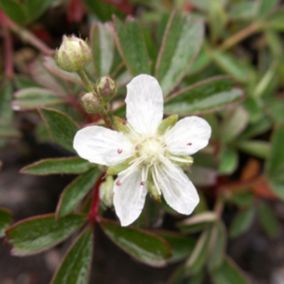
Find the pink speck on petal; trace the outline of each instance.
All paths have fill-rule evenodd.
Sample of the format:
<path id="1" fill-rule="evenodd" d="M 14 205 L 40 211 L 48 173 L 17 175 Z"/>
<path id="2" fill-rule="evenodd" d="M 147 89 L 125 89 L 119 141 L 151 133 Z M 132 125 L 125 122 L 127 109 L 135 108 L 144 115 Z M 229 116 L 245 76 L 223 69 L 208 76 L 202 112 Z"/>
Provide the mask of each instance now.
<path id="1" fill-rule="evenodd" d="M 117 153 L 120 154 L 124 151 L 121 149 L 117 149 Z"/>
<path id="2" fill-rule="evenodd" d="M 117 179 L 116 184 L 117 186 L 121 186 L 123 184 L 118 180 Z"/>

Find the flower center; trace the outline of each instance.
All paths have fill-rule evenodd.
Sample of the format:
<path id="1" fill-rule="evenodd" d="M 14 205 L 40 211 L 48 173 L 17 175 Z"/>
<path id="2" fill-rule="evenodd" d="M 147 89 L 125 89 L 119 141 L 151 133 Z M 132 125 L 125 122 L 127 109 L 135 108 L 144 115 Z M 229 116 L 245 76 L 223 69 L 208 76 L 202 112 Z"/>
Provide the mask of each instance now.
<path id="1" fill-rule="evenodd" d="M 139 156 L 146 162 L 152 163 L 158 160 L 160 156 L 164 154 L 165 147 L 160 139 L 155 137 L 151 137 L 145 139 L 139 144 L 137 148 L 138 150 Z"/>

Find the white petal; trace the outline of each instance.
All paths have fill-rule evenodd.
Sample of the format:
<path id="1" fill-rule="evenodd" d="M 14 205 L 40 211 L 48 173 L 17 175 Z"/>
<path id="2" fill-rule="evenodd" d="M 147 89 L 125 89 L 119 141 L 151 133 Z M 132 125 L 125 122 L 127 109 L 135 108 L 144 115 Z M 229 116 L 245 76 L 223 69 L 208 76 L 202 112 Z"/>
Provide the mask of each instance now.
<path id="1" fill-rule="evenodd" d="M 178 155 L 191 155 L 195 153 L 208 145 L 209 139 L 211 135 L 211 128 L 207 121 L 199 117 L 195 116 L 191 116 L 180 120 L 176 124 L 176 125 L 165 134 L 165 140 L 168 150 L 172 153 Z"/>
<path id="2" fill-rule="evenodd" d="M 142 174 L 141 170 L 137 169 L 133 171 L 129 170 L 125 171 L 117 177 L 114 187 L 114 206 L 116 213 L 120 220 L 121 226 L 127 226 L 134 222 L 138 218 L 141 213 L 144 206 L 147 192 L 146 186 L 146 182 L 142 180 Z M 131 173 L 128 172 L 131 171 Z"/>
<path id="3" fill-rule="evenodd" d="M 165 161 L 165 162 L 154 168 L 154 173 L 153 173 L 155 185 L 158 187 L 168 205 L 178 212 L 187 215 L 191 214 L 199 202 L 199 197 L 195 187 L 182 170 L 178 167 L 173 164 L 169 161 Z"/>
<path id="4" fill-rule="evenodd" d="M 157 80 L 153 77 L 149 75 L 142 74 L 133 78 L 127 85 L 126 108 L 126 115 L 128 123 L 132 126 L 135 131 L 141 134 L 154 134 L 158 127 L 162 119 L 163 115 L 163 96 L 161 88 Z"/>
<path id="5" fill-rule="evenodd" d="M 88 126 L 78 131 L 74 137 L 73 146 L 76 151 L 80 157 L 89 161 L 92 163 L 95 163 L 103 165 L 112 166 L 118 164 L 122 162 L 133 155 L 133 146 L 125 136 L 121 133 L 103 127 L 97 126 Z"/>

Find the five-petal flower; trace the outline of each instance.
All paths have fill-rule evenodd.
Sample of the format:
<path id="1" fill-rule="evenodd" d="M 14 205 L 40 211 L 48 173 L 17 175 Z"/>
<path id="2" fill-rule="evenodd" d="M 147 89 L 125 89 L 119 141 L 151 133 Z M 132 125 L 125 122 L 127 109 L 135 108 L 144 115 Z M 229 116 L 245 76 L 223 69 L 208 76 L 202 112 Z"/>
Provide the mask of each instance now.
<path id="1" fill-rule="evenodd" d="M 128 132 L 124 133 L 98 126 L 89 126 L 82 129 L 77 132 L 74 139 L 74 148 L 81 157 L 91 162 L 107 166 L 114 166 L 129 160 L 129 165 L 126 169 L 119 173 L 114 184 L 114 207 L 122 226 L 126 226 L 134 222 L 139 216 L 144 206 L 147 191 L 150 191 L 149 180 L 154 186 L 156 195 L 163 195 L 167 204 L 181 214 L 190 215 L 199 202 L 199 196 L 193 184 L 177 164 L 189 162 L 189 156 L 207 146 L 211 133 L 211 128 L 205 120 L 196 116 L 190 116 L 182 119 L 173 126 L 161 134 L 158 130 L 163 118 L 163 96 L 161 88 L 157 80 L 153 76 L 141 74 L 132 79 L 127 86 L 126 107 L 126 113 Z"/>

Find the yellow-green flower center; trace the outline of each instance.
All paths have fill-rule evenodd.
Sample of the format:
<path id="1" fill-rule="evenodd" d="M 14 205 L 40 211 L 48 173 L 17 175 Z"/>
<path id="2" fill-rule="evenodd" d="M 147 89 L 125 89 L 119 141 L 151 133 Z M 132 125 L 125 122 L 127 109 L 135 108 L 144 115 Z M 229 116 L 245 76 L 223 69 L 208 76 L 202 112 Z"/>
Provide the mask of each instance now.
<path id="1" fill-rule="evenodd" d="M 137 147 L 138 153 L 141 158 L 147 163 L 152 163 L 158 160 L 163 155 L 164 155 L 165 148 L 163 143 L 160 138 L 156 137 L 151 137 L 143 140 Z"/>

